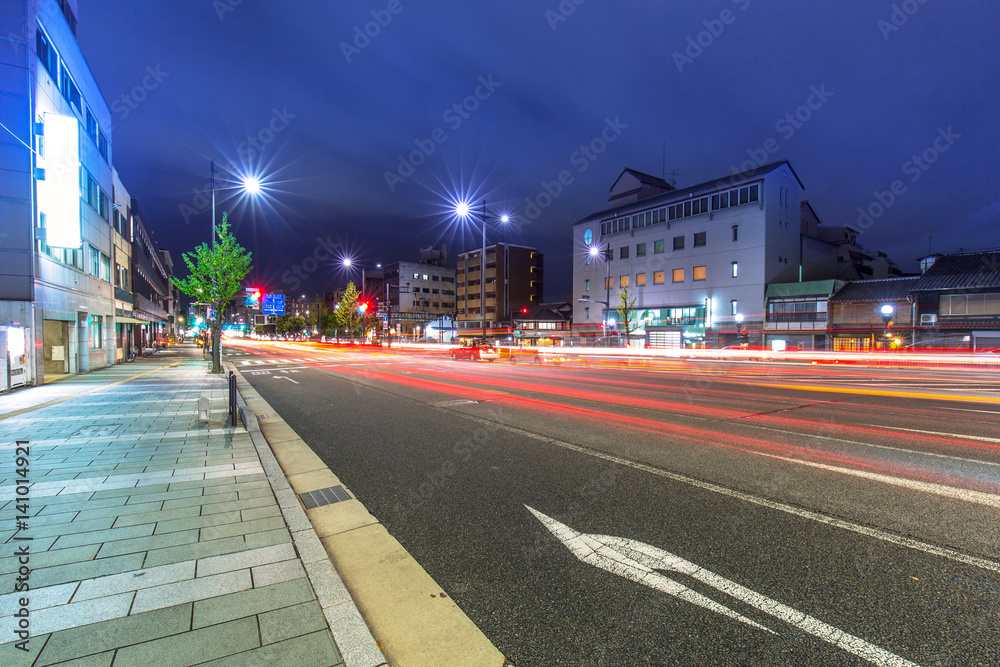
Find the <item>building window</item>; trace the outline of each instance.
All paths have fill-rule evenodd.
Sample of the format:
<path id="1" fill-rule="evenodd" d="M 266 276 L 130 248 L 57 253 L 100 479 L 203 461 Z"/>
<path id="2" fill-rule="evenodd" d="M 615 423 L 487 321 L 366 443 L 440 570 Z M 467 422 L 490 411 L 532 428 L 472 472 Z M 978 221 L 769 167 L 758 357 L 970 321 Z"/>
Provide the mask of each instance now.
<path id="1" fill-rule="evenodd" d="M 659 254 L 664 253 L 665 249 L 665 240 L 654 241 L 654 254 Z"/>
<path id="2" fill-rule="evenodd" d="M 636 286 L 646 286 L 646 273 L 640 273 L 636 275 Z"/>
<path id="3" fill-rule="evenodd" d="M 673 250 L 679 250 L 684 249 L 684 236 L 678 236 L 673 238 Z"/>
<path id="4" fill-rule="evenodd" d="M 732 228 L 732 241 L 734 242 L 738 241 L 738 225 L 733 225 Z"/>
<path id="5" fill-rule="evenodd" d="M 100 275 L 100 262 L 101 254 L 98 249 L 92 246 L 89 246 L 89 271 L 91 275 L 98 276 Z"/>
<path id="6" fill-rule="evenodd" d="M 590 309 L 589 307 L 585 307 L 584 309 L 585 311 L 584 316 L 585 314 L 585 319 L 589 319 L 590 317 Z"/>
<path id="7" fill-rule="evenodd" d="M 654 274 L 654 284 L 663 284 L 665 280 L 665 271 L 655 271 Z"/>
<path id="8" fill-rule="evenodd" d="M 619 258 L 622 259 L 627 259 L 629 256 L 629 248 L 630 247 L 626 246 L 625 247 L 621 247 L 619 253 Z"/>
<path id="9" fill-rule="evenodd" d="M 638 257 L 646 255 L 646 243 L 641 243 L 636 245 L 636 256 Z"/>
<path id="10" fill-rule="evenodd" d="M 613 285 L 613 279 L 609 277 L 605 278 L 605 287 L 606 289 L 610 289 Z"/>
<path id="11" fill-rule="evenodd" d="M 694 235 L 694 241 L 693 243 L 694 247 L 700 247 L 706 245 L 706 240 L 707 232 L 700 232 L 695 234 Z"/>
<path id="12" fill-rule="evenodd" d="M 587 279 L 585 281 L 585 291 L 590 291 L 590 281 L 591 280 Z"/>
<path id="13" fill-rule="evenodd" d="M 693 280 L 706 280 L 706 266 L 695 266 L 693 269 Z"/>
<path id="14" fill-rule="evenodd" d="M 674 269 L 672 278 L 674 283 L 684 282 L 684 269 Z"/>
<path id="15" fill-rule="evenodd" d="M 100 256 L 100 260 L 99 279 L 109 282 L 111 281 L 110 262 L 110 258 L 102 253 Z"/>
<path id="16" fill-rule="evenodd" d="M 89 340 L 91 349 L 101 349 L 104 347 L 103 334 L 103 329 L 102 325 L 103 317 L 92 315 L 89 318 Z"/>
<path id="17" fill-rule="evenodd" d="M 734 261 L 731 264 L 731 275 L 734 279 L 738 277 L 738 262 Z"/>
<path id="18" fill-rule="evenodd" d="M 623 288 L 625 288 L 629 286 L 629 276 L 627 275 L 621 275 L 619 281 L 619 286 Z"/>
<path id="19" fill-rule="evenodd" d="M 737 300 L 733 299 L 735 300 L 731 300 L 731 315 L 734 316 L 738 314 L 738 304 Z"/>

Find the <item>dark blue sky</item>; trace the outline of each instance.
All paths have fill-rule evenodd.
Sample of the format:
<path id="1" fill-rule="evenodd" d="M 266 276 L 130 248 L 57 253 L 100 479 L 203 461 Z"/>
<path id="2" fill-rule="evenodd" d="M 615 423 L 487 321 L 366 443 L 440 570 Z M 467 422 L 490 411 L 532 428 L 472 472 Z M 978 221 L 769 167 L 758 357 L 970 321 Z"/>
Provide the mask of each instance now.
<path id="1" fill-rule="evenodd" d="M 272 188 L 264 207 L 238 206 L 220 193 L 219 211 L 233 208 L 238 237 L 254 254 L 257 279 L 273 291 L 291 290 L 288 274 L 314 254 L 319 236 L 372 263 L 419 259 L 418 247 L 448 242 L 450 256 L 480 244 L 479 232 L 448 225 L 444 197 L 463 189 L 517 215 L 520 227 L 489 233 L 489 238 L 539 247 L 545 254 L 547 300 L 568 297 L 572 223 L 607 205 L 608 189 L 625 166 L 660 176 L 675 170 L 679 188 L 725 175 L 747 163 L 789 159 L 806 187 L 806 195 L 826 225 L 857 224 L 859 207 L 869 209 L 898 180 L 896 199 L 882 215 L 864 224 L 863 246 L 885 251 L 908 271 L 929 247 L 937 251 L 1000 246 L 1000 188 L 997 184 L 1000 84 L 1000 7 L 990 0 L 846 0 L 831 4 L 791 0 L 717 0 L 689 3 L 654 0 L 513 0 L 461 3 L 420 0 L 290 3 L 218 0 L 123 3 L 113 0 L 80 0 L 79 40 L 112 109 L 114 162 L 131 194 L 141 200 L 158 241 L 177 255 L 208 238 L 209 215 L 194 191 L 207 184 L 209 161 L 262 171 Z M 574 180 L 541 212 L 527 207 L 562 170 L 570 170 Z M 610 124 L 617 123 L 616 140 L 592 159 L 577 152 Z M 343 276 L 331 260 L 310 274 L 303 291 L 315 291 Z M 431 157 L 409 156 L 421 146 Z"/>

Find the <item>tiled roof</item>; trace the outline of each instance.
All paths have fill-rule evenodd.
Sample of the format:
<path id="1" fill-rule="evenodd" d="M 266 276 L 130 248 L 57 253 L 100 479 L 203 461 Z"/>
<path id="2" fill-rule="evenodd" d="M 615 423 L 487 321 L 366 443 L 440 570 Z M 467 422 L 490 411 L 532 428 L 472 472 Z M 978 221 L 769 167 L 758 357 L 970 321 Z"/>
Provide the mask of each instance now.
<path id="1" fill-rule="evenodd" d="M 970 289 L 1000 287 L 1000 250 L 949 253 L 941 256 L 920 278 L 913 289 L 917 291 L 949 289 Z"/>
<path id="2" fill-rule="evenodd" d="M 850 282 L 830 299 L 831 302 L 874 302 L 900 300 L 905 299 L 920 277 L 910 277 L 864 280 Z"/>

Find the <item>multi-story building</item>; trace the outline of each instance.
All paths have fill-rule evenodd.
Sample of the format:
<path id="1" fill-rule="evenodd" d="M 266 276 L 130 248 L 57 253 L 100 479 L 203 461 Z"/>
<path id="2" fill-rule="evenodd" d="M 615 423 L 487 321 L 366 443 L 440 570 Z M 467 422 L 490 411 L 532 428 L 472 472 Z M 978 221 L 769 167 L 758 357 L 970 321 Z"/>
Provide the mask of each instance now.
<path id="1" fill-rule="evenodd" d="M 834 246 L 821 242 L 806 244 L 802 230 L 802 183 L 786 160 L 682 189 L 632 170 L 625 170 L 612 186 L 610 201 L 615 205 L 573 224 L 573 260 L 574 330 L 590 338 L 612 330 L 623 292 L 635 300 L 634 336 L 652 346 L 723 345 L 736 340 L 743 329 L 748 330 L 750 344 L 761 344 L 766 286 L 772 283 L 831 278 L 821 267 L 835 267 Z"/>
<path id="2" fill-rule="evenodd" d="M 487 335 L 502 323 L 511 319 L 512 314 L 526 307 L 531 308 L 541 301 L 543 294 L 543 255 L 536 248 L 500 243 L 486 247 L 485 266 L 485 287 L 483 283 L 482 259 L 482 248 L 462 253 L 458 257 L 456 277 L 457 291 L 456 310 L 459 336 Z M 481 291 L 485 292 L 485 315 L 481 301 Z"/>
<path id="3" fill-rule="evenodd" d="M 138 200 L 133 197 L 131 207 L 133 236 L 132 259 L 133 317 L 141 322 L 133 325 L 133 344 L 141 350 L 152 346 L 160 333 L 165 331 L 168 324 L 168 312 L 171 284 L 169 275 L 151 235 L 146 219 Z"/>
<path id="4" fill-rule="evenodd" d="M 133 234 L 132 229 L 131 198 L 115 170 L 113 174 L 114 180 L 112 214 L 114 249 L 112 260 L 113 266 L 115 309 L 115 360 L 120 362 L 133 345 L 132 326 L 143 323 L 133 317 L 132 270 L 132 263 L 131 259 Z"/>
<path id="5" fill-rule="evenodd" d="M 421 249 L 421 262 L 396 262 L 385 266 L 384 294 L 379 298 L 379 307 L 383 322 L 392 335 L 409 336 L 427 333 L 428 324 L 433 322 L 437 337 L 442 329 L 450 328 L 456 311 L 456 269 L 447 266 L 446 247 Z"/>
<path id="6" fill-rule="evenodd" d="M 0 266 L 0 323 L 9 336 L 24 338 L 23 383 L 40 383 L 62 374 L 84 372 L 115 362 L 116 305 L 112 269 L 115 252 L 112 212 L 113 174 L 110 112 L 75 38 L 77 6 L 76 0 L 5 0 L 0 15 L 0 120 L 5 128 L 0 129 L 0 173 Z"/>

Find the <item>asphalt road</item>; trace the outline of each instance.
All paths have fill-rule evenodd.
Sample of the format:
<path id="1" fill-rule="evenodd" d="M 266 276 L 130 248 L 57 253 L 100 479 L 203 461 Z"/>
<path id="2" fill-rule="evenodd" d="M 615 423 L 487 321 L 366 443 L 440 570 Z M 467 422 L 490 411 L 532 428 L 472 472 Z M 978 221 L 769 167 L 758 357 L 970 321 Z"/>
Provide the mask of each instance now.
<path id="1" fill-rule="evenodd" d="M 331 350 L 318 345 L 237 343 L 228 352 L 254 386 L 515 665 L 996 665 L 1000 633 L 1000 388 L 995 371 L 822 367 L 776 363 L 671 361 L 641 368 L 609 363 L 557 367 L 457 361 L 438 355 L 399 351 Z"/>

